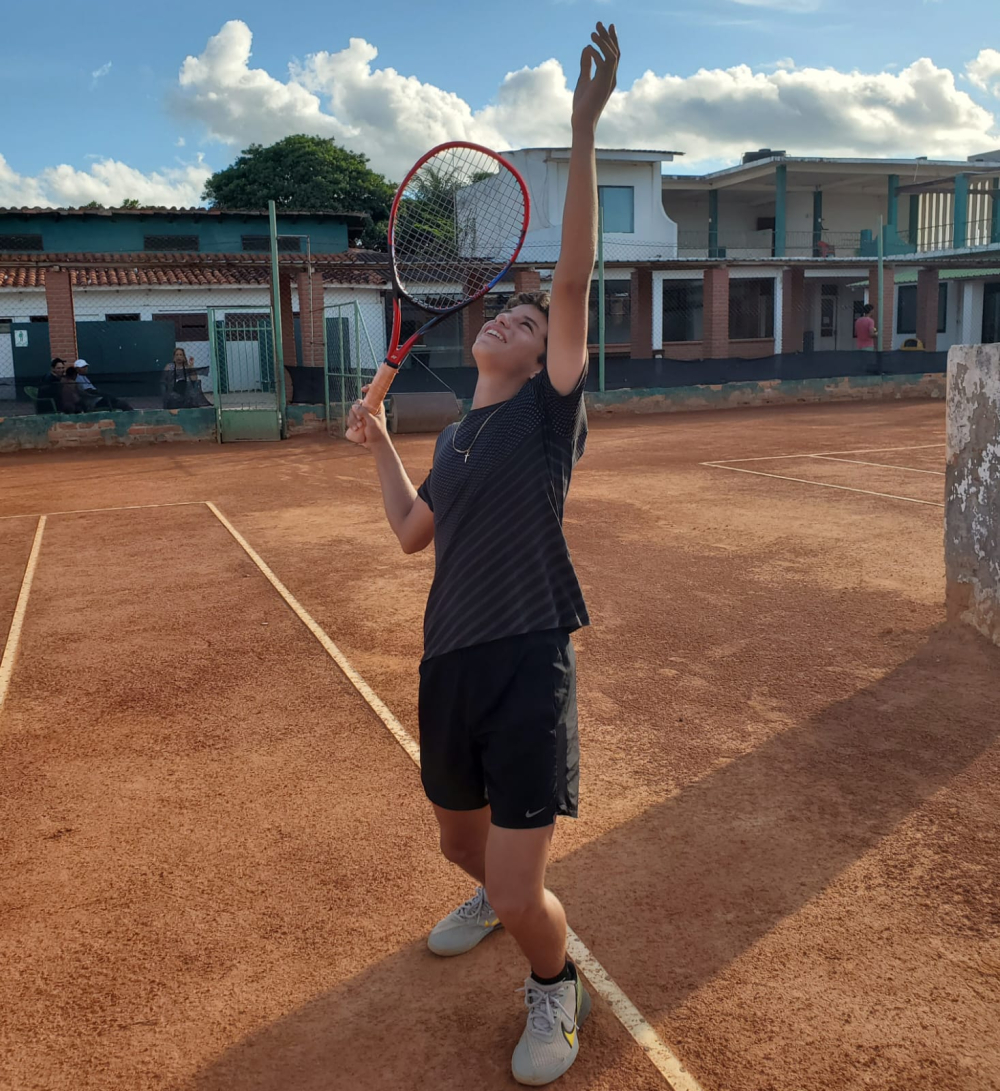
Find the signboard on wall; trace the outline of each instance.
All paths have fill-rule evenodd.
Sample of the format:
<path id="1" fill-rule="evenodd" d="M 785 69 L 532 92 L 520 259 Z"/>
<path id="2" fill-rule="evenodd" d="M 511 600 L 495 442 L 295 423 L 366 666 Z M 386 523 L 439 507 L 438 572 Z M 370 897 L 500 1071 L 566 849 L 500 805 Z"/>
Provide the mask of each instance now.
<path id="1" fill-rule="evenodd" d="M 18 348 L 24 348 L 28 347 L 28 331 L 23 329 L 14 331 L 14 345 Z"/>

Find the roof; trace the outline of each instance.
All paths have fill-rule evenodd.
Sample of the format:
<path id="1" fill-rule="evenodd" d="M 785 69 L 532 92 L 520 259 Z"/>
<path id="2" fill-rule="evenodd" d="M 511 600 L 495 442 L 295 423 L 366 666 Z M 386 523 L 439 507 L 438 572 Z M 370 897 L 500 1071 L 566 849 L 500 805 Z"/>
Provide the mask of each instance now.
<path id="1" fill-rule="evenodd" d="M 598 160 L 609 161 L 627 160 L 646 161 L 668 161 L 677 156 L 683 156 L 685 152 L 664 150 L 597 148 L 595 154 Z M 532 147 L 513 150 L 499 154 L 504 155 L 509 155 L 533 152 L 543 152 L 555 159 L 568 159 L 571 152 L 570 147 Z"/>
<path id="2" fill-rule="evenodd" d="M 223 209 L 200 207 L 99 208 L 33 207 L 0 207 L 0 215 L 21 216 L 88 217 L 102 217 L 123 216 L 127 217 L 174 216 L 209 218 L 269 217 L 268 209 Z M 359 212 L 344 212 L 321 210 L 293 210 L 279 209 L 276 214 L 283 220 L 299 218 L 345 220 L 361 223 L 368 221 L 367 214 Z"/>
<path id="3" fill-rule="evenodd" d="M 270 284 L 270 263 L 267 255 L 243 254 L 222 255 L 152 254 L 145 253 L 136 255 L 75 253 L 45 255 L 42 261 L 38 255 L 0 255 L 0 289 L 39 288 L 44 286 L 46 268 L 68 268 L 73 288 L 118 287 L 200 287 L 229 285 L 266 286 Z M 389 282 L 387 255 L 378 252 L 355 250 L 337 254 L 313 256 L 313 265 L 327 283 L 382 287 Z M 297 272 L 306 268 L 302 255 L 280 255 L 279 264 Z"/>
<path id="4" fill-rule="evenodd" d="M 962 280 L 966 279 L 1000 277 L 1000 268 L 979 268 L 975 269 L 939 269 L 939 280 Z M 895 271 L 894 282 L 895 286 L 917 283 L 919 270 L 914 268 Z M 867 286 L 867 281 L 862 281 L 849 287 Z"/>

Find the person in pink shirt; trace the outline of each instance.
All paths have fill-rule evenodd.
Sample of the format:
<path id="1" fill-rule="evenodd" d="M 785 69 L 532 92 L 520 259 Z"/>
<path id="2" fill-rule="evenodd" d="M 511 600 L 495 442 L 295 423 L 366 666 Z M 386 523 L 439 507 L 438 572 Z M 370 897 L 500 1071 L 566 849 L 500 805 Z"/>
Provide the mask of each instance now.
<path id="1" fill-rule="evenodd" d="M 863 311 L 863 315 L 856 320 L 854 330 L 858 350 L 875 351 L 876 347 L 876 327 L 875 322 L 871 315 L 874 309 L 871 304 L 866 304 Z"/>

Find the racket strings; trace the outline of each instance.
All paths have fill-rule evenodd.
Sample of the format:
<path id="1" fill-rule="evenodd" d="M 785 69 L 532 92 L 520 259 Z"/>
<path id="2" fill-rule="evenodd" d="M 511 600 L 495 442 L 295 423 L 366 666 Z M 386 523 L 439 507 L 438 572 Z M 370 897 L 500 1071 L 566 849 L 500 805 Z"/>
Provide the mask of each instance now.
<path id="1" fill-rule="evenodd" d="M 517 177 L 502 161 L 476 149 L 462 146 L 442 150 L 424 163 L 407 182 L 399 200 L 392 231 L 392 252 L 397 280 L 404 292 L 430 310 L 445 310 L 482 292 L 513 259 L 523 232 L 526 209 L 523 193 Z"/>

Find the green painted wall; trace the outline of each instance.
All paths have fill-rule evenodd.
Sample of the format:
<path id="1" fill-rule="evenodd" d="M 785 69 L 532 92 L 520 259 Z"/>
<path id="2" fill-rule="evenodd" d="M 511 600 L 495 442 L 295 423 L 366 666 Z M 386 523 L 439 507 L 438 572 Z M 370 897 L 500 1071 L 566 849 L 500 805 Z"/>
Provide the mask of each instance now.
<path id="1" fill-rule="evenodd" d="M 48 252 L 69 253 L 123 253 L 143 251 L 145 235 L 198 235 L 200 253 L 242 253 L 242 235 L 267 235 L 269 230 L 268 214 L 209 217 L 169 213 L 130 214 L 96 213 L 67 216 L 40 214 L 21 216 L 14 214 L 0 214 L 0 235 L 41 234 L 43 249 Z M 346 222 L 303 215 L 278 215 L 278 235 L 309 235 L 312 253 L 339 253 L 349 248 Z"/>

